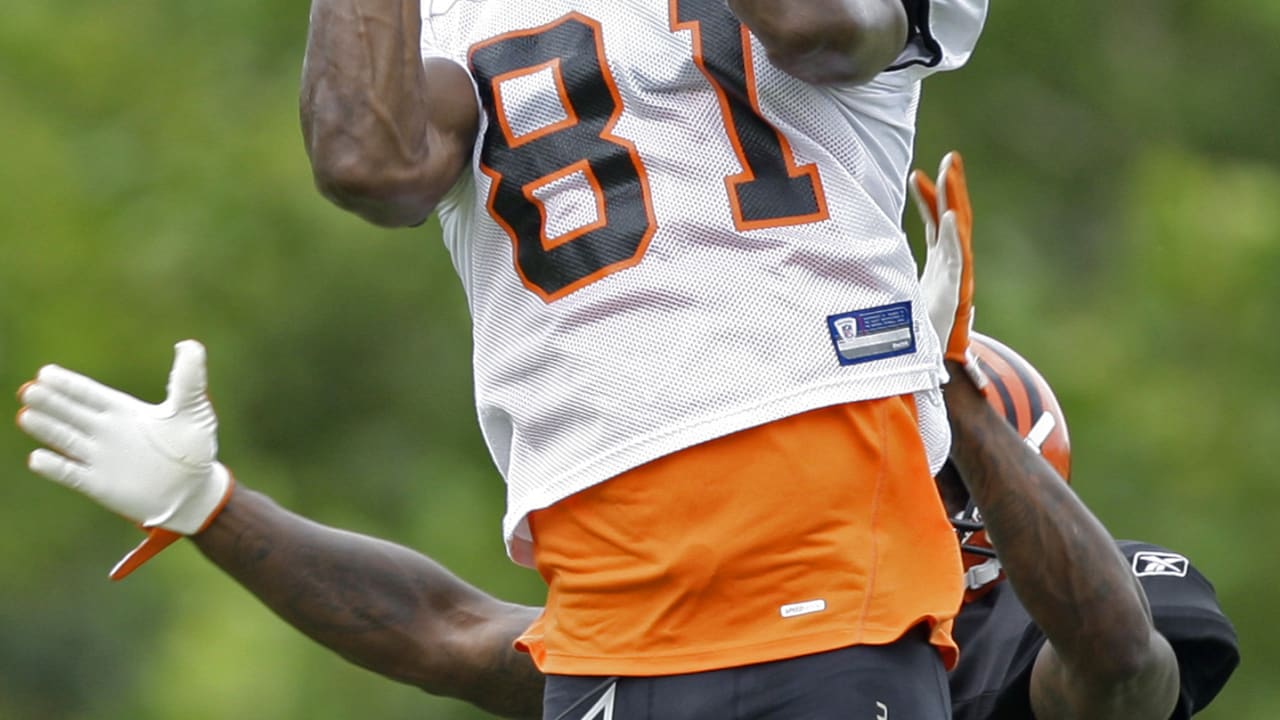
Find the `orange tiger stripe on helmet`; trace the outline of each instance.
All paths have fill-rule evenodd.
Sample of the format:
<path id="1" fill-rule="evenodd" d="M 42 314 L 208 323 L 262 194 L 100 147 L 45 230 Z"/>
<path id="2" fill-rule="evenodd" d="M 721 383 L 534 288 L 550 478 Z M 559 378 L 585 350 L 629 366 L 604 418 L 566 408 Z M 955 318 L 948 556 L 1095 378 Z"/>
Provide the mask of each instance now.
<path id="1" fill-rule="evenodd" d="M 991 337 L 974 332 L 971 336 L 971 345 L 990 381 L 984 391 L 987 400 L 1055 469 L 1065 481 L 1070 481 L 1070 444 L 1067 423 L 1055 394 L 1045 379 L 1033 365 L 1012 349 Z"/>

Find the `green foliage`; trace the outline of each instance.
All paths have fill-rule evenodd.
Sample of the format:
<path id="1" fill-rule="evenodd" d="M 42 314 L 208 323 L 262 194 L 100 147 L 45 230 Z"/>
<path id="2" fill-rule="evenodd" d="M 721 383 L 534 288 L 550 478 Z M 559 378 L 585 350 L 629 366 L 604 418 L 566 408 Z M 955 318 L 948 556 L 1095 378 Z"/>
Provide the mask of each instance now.
<path id="1" fill-rule="evenodd" d="M 244 482 L 323 522 L 392 539 L 432 554 L 467 579 L 514 600 L 539 601 L 539 579 L 505 561 L 499 537 L 503 489 L 479 438 L 470 391 L 470 342 L 465 302 L 435 228 L 387 233 L 328 206 L 313 189 L 296 122 L 296 90 L 307 17 L 305 5 L 131 1 L 108 2 L 9 3 L 0 33 L 0 388 L 14 389 L 45 362 L 59 362 L 150 400 L 160 399 L 173 341 L 198 336 L 210 349 L 212 387 L 222 420 L 222 455 Z M 1055 382 L 1072 422 L 1076 487 L 1117 535 L 1146 538 L 1186 552 L 1213 579 L 1242 636 L 1244 665 L 1207 717 L 1263 719 L 1280 711 L 1269 669 L 1280 663 L 1280 640 L 1269 613 L 1280 604 L 1272 512 L 1280 503 L 1272 458 L 1280 427 L 1275 310 L 1280 307 L 1279 65 L 1273 53 L 1280 15 L 1274 3 L 1090 2 L 1071 4 L 996 4 L 982 45 L 968 69 L 929 82 L 921 110 L 920 165 L 929 169 L 952 146 L 966 152 L 977 216 L 979 326 L 1018 347 Z M 136 531 L 22 469 L 29 442 L 14 430 L 0 433 L 0 567 L 0 719 L 43 720 L 185 718 L 478 718 L 484 715 L 349 666 L 288 628 L 188 547 L 178 546 L 118 586 L 106 582 L 106 569 L 138 539 Z"/>

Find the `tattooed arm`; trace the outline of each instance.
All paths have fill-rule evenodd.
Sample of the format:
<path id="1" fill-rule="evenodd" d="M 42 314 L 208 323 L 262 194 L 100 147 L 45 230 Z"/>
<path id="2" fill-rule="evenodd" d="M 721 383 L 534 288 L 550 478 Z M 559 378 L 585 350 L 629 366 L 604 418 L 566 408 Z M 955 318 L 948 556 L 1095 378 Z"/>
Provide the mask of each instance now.
<path id="1" fill-rule="evenodd" d="M 526 655 L 513 649 L 512 642 L 538 614 L 538 609 L 501 602 L 458 578 L 426 556 L 391 543 L 321 525 L 283 509 L 266 496 L 238 485 L 225 508 L 205 531 L 192 537 L 202 553 L 282 618 L 304 634 L 359 666 L 432 693 L 464 700 L 503 717 L 540 718 L 543 678 Z"/>
<path id="2" fill-rule="evenodd" d="M 1047 638 L 1032 670 L 1030 697 L 1038 720 L 1081 718 L 1098 719 L 1168 718 L 1180 691 L 1177 660 L 1168 642 L 1155 630 L 1144 593 L 1110 534 L 1045 460 L 1032 450 L 989 404 L 956 363 L 948 363 L 953 380 L 944 387 L 953 435 L 951 458 L 982 513 L 986 528 L 1016 595 Z"/>

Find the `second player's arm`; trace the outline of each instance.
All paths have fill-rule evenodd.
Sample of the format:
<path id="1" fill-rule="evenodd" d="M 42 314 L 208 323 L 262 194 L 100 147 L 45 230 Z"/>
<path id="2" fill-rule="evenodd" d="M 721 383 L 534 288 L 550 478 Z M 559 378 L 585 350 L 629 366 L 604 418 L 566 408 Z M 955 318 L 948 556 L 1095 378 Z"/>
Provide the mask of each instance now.
<path id="1" fill-rule="evenodd" d="M 538 609 L 502 602 L 463 581 L 427 557 L 399 545 L 321 525 L 283 509 L 266 496 L 237 485 L 227 505 L 208 529 L 192 538 L 203 554 L 281 617 L 303 633 L 357 665 L 432 693 L 462 699 L 503 717 L 540 718 L 543 678 L 526 654 L 515 650 L 511 643 L 537 615 Z"/>
<path id="2" fill-rule="evenodd" d="M 317 187 L 330 201 L 376 224 L 386 226 L 414 225 L 423 221 L 459 177 L 469 159 L 478 128 L 478 109 L 468 73 L 459 65 L 443 59 L 422 60 L 420 47 L 421 19 L 418 0 L 313 0 L 300 97 L 300 113 L 304 139 Z"/>
<path id="3" fill-rule="evenodd" d="M 887 68 L 902 51 L 908 37 L 908 19 L 902 0 L 728 0 L 729 7 L 764 45 L 771 61 L 781 69 L 798 78 L 816 84 L 856 84 L 866 82 Z"/>
<path id="4" fill-rule="evenodd" d="M 1144 593 L 1108 531 L 1042 457 L 1028 446 L 990 406 L 956 363 L 948 363 L 953 380 L 944 388 L 953 431 L 952 459 L 982 512 L 984 523 L 1015 593 L 1048 640 L 1036 659 L 1031 678 L 1031 700 L 1036 717 L 1042 720 L 1085 718 L 1089 720 L 1167 718 L 1179 694 L 1179 673 L 1176 658 L 1168 642 L 1155 630 Z"/>

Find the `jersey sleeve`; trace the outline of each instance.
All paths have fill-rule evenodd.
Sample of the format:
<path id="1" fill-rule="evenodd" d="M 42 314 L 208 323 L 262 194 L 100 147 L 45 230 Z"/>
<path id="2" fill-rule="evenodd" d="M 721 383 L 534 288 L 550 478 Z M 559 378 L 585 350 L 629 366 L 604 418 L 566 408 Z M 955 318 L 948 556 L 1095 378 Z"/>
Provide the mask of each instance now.
<path id="1" fill-rule="evenodd" d="M 420 51 L 423 59 L 438 57 L 454 59 L 446 46 L 448 34 L 451 29 L 452 19 L 446 14 L 453 4 L 451 0 L 423 0 L 420 4 L 421 20 Z"/>
<path id="2" fill-rule="evenodd" d="M 1239 647 L 1235 629 L 1220 607 L 1212 584 L 1182 555 L 1158 546 L 1132 541 L 1119 541 L 1119 545 L 1147 596 L 1156 628 L 1169 642 L 1178 658 L 1181 680 L 1181 694 L 1173 718 L 1189 718 L 1208 705 L 1221 690 L 1239 663 Z"/>
<path id="3" fill-rule="evenodd" d="M 1158 546 L 1130 541 L 1116 542 L 1145 591 L 1156 628 L 1169 642 L 1177 656 L 1181 681 L 1180 694 L 1170 720 L 1187 720 L 1207 706 L 1221 690 L 1240 661 L 1235 630 L 1218 604 L 1212 584 L 1183 556 Z M 950 676 L 954 720 L 989 720 L 1032 717 L 1030 694 L 1031 677 L 1036 658 L 1046 639 L 1005 582 L 978 601 L 964 605 L 956 622 L 956 637 L 960 647 L 960 664 Z"/>
<path id="4" fill-rule="evenodd" d="M 458 16 L 449 14 L 458 0 L 421 0 L 420 54 L 423 60 L 442 59 L 455 63 L 463 69 L 471 80 L 474 101 L 478 109 L 482 107 L 474 76 L 464 61 L 464 55 L 456 46 L 459 29 Z M 471 228 L 465 213 L 456 211 L 471 204 L 474 193 L 472 168 L 469 163 L 452 187 L 441 199 L 437 208 L 439 218 L 445 227 L 444 238 L 452 255 L 456 270 L 466 283 L 470 273 L 469 258 L 465 253 L 457 252 L 458 246 L 450 241 L 470 236 Z M 488 120 L 482 109 L 479 114 L 481 124 L 477 137 L 482 139 Z M 457 225 L 457 232 L 451 231 Z"/>
<path id="5" fill-rule="evenodd" d="M 972 53 L 984 25 L 988 6 L 987 0 L 902 0 L 908 16 L 909 31 L 907 43 L 888 71 L 908 74 L 918 78 L 937 72 L 955 69 L 965 64 Z"/>

